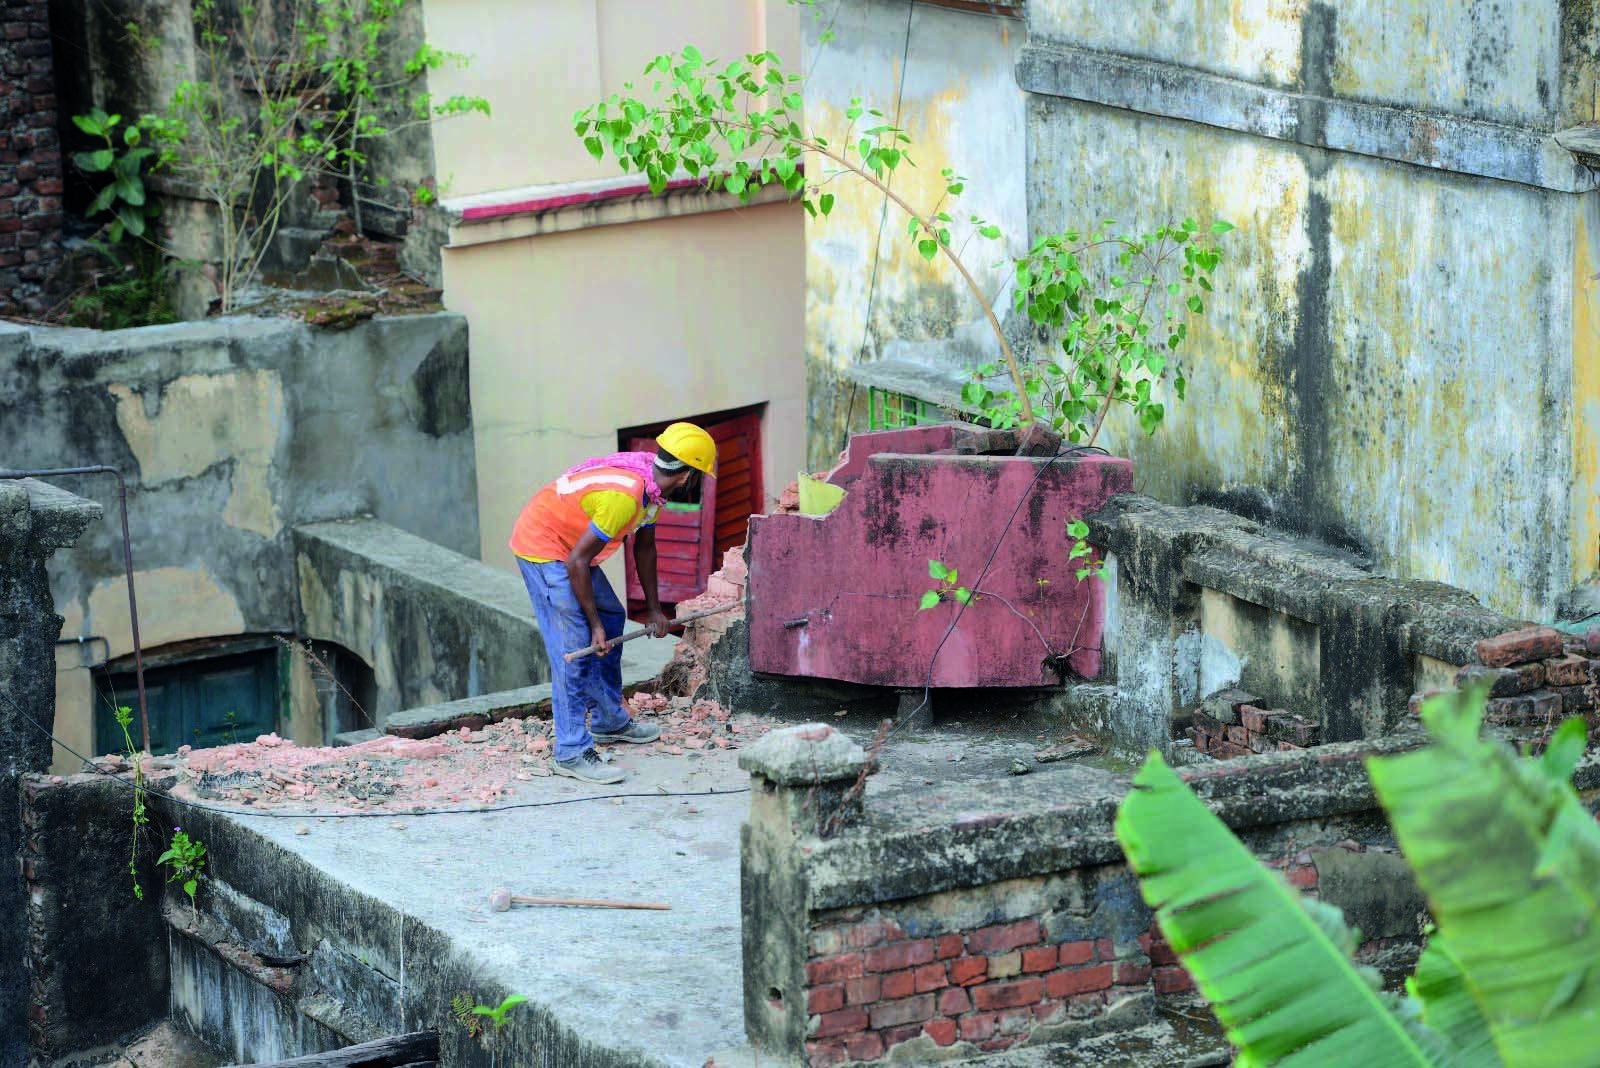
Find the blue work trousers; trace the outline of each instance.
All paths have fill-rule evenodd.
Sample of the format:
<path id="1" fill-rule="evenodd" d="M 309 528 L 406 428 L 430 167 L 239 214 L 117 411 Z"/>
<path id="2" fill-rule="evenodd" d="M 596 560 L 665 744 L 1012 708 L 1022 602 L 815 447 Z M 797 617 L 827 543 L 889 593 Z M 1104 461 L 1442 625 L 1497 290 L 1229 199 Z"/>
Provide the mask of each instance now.
<path id="1" fill-rule="evenodd" d="M 615 645 L 605 656 L 589 656 L 567 664 L 564 654 L 590 645 L 590 627 L 572 587 L 563 562 L 537 563 L 517 558 L 547 652 L 551 677 L 556 759 L 565 760 L 579 755 L 596 744 L 585 721 L 588 714 L 593 729 L 603 733 L 622 729 L 632 718 L 622 705 L 621 648 Z M 626 614 L 604 573 L 596 566 L 589 571 L 596 605 L 608 639 L 622 635 Z"/>

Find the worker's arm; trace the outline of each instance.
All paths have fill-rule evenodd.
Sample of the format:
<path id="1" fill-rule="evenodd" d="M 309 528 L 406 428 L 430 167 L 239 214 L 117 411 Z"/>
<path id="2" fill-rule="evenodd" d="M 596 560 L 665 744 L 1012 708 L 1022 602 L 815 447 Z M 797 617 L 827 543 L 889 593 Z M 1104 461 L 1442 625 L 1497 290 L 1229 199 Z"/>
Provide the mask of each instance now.
<path id="1" fill-rule="evenodd" d="M 594 559 L 604 548 L 608 542 L 591 526 L 580 538 L 566 559 L 565 566 L 570 585 L 589 625 L 591 633 L 591 643 L 595 648 L 597 656 L 604 656 L 609 650 L 609 640 L 597 608 L 591 576 Z"/>
<path id="2" fill-rule="evenodd" d="M 661 608 L 658 586 L 656 531 L 654 525 L 639 529 L 635 536 L 634 549 L 634 559 L 646 603 L 646 616 L 644 624 L 654 638 L 665 637 L 670 627 L 670 622 Z"/>

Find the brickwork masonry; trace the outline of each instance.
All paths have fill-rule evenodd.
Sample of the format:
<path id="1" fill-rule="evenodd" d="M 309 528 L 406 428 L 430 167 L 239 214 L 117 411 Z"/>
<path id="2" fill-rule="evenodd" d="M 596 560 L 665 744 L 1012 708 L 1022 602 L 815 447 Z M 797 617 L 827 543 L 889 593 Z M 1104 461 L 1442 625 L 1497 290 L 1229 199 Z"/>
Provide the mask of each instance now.
<path id="1" fill-rule="evenodd" d="M 45 283 L 59 253 L 61 243 L 63 172 L 58 133 L 48 9 L 46 0 L 0 0 L 0 314 L 38 314 L 46 310 Z"/>

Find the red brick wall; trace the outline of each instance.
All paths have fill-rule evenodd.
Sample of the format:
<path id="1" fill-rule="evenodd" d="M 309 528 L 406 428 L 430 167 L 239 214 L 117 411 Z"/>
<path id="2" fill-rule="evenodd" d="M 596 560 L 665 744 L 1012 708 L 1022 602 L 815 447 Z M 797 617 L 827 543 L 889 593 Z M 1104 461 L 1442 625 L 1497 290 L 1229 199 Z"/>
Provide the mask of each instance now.
<path id="1" fill-rule="evenodd" d="M 56 104 L 46 0 L 0 0 L 0 313 L 37 313 L 46 309 L 43 284 L 59 253 L 62 219 L 62 166 L 56 123 Z"/>

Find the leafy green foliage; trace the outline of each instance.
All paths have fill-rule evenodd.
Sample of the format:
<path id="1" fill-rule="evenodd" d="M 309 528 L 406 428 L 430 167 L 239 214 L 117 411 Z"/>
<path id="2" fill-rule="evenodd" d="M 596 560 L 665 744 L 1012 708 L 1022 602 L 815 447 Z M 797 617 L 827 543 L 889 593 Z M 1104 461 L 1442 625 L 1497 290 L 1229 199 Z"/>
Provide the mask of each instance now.
<path id="1" fill-rule="evenodd" d="M 459 115 L 490 112 L 488 102 L 478 97 L 433 98 L 427 90 L 427 73 L 464 58 L 424 45 L 397 63 L 388 53 L 396 23 L 412 0 L 289 0 L 281 5 L 224 5 L 215 0 L 194 0 L 192 7 L 198 75 L 180 82 L 162 112 L 140 118 L 140 127 L 156 148 L 156 168 L 194 187 L 218 209 L 222 250 L 218 286 L 224 311 L 233 308 L 239 289 L 253 278 L 298 184 L 315 175 L 339 175 L 360 188 L 388 184 L 385 178 L 364 178 L 372 145 L 411 127 Z M 278 31 L 285 24 L 295 29 L 287 36 Z"/>
<path id="2" fill-rule="evenodd" d="M 1213 274 L 1223 257 L 1214 240 L 1234 227 L 1220 220 L 1203 229 L 1191 218 L 1140 234 L 1109 232 L 1113 219 L 1086 232 L 1072 231 L 1041 237 L 1025 256 L 1014 261 L 1013 304 L 1058 351 L 1024 365 L 1024 391 L 1038 403 L 1050 425 L 1070 441 L 1093 445 L 1112 406 L 1129 407 L 1142 431 L 1150 435 L 1163 422 L 1170 398 L 1184 399 L 1188 385 L 1177 354 L 1188 337 L 1190 320 L 1204 313 L 1206 295 L 1213 291 Z M 963 392 L 963 401 L 1000 427 L 1018 423 L 1021 399 L 1013 392 L 995 392 L 984 384 L 995 368 L 979 367 Z"/>
<path id="3" fill-rule="evenodd" d="M 155 245 L 142 241 L 128 241 L 114 246 L 92 238 L 89 244 L 105 267 L 93 269 L 68 299 L 63 321 L 70 326 L 112 330 L 177 322 L 179 317 L 173 298 L 176 270 L 183 265 L 180 261 L 169 261 Z"/>
<path id="4" fill-rule="evenodd" d="M 1117 816 L 1117 833 L 1163 931 L 1241 1050 L 1238 1064 L 1487 1066 L 1600 1065 L 1600 1046 L 1592 1040 L 1600 1021 L 1600 933 L 1594 922 L 1600 907 L 1600 832 L 1569 781 L 1587 739 L 1581 719 L 1562 725 L 1541 760 L 1519 758 L 1503 744 L 1479 738 L 1484 691 L 1435 697 L 1421 713 L 1434 743 L 1424 750 L 1367 761 L 1373 785 L 1435 918 L 1436 928 L 1403 997 L 1385 994 L 1351 958 L 1356 939 L 1332 907 L 1298 897 L 1277 875 L 1263 868 L 1154 753 Z"/>
<path id="5" fill-rule="evenodd" d="M 123 118 L 117 114 L 108 114 L 97 106 L 87 115 L 72 116 L 74 124 L 85 133 L 101 140 L 104 147 L 76 153 L 72 157 L 76 169 L 88 175 L 102 175 L 106 180 L 87 210 L 90 219 L 107 213 L 111 216 L 106 225 L 106 233 L 112 243 L 120 242 L 125 233 L 137 237 L 145 236 L 147 220 L 159 214 L 159 204 L 147 195 L 142 172 L 155 152 L 143 144 L 143 133 L 137 124 L 121 126 L 119 145 L 118 130 Z"/>
<path id="6" fill-rule="evenodd" d="M 507 1021 L 508 1016 L 512 1009 L 528 1000 L 523 995 L 509 995 L 496 1008 L 480 1004 L 473 1007 L 471 1011 L 476 1015 L 487 1018 L 495 1031 L 501 1029 Z"/>
<path id="7" fill-rule="evenodd" d="M 133 742 L 130 729 L 133 716 L 130 706 L 121 706 L 114 709 L 114 718 L 122 734 L 125 754 L 134 770 L 131 846 L 130 850 L 129 869 L 134 897 L 142 902 L 144 895 L 144 890 L 139 880 L 138 857 L 141 840 L 149 821 L 145 798 L 145 782 L 142 755 Z"/>
<path id="8" fill-rule="evenodd" d="M 930 609 L 947 599 L 952 599 L 964 605 L 969 603 L 975 595 L 973 591 L 963 586 L 959 586 L 959 571 L 936 560 L 929 560 L 928 565 L 929 576 L 939 582 L 938 587 L 925 591 L 919 602 L 919 611 Z"/>
<path id="9" fill-rule="evenodd" d="M 158 857 L 157 864 L 169 867 L 167 882 L 180 882 L 193 910 L 200 878 L 205 865 L 206 847 L 201 841 L 192 838 L 180 827 L 174 827 L 174 834 L 168 849 Z"/>
<path id="10" fill-rule="evenodd" d="M 1079 582 L 1092 577 L 1104 580 L 1109 576 L 1109 569 L 1103 558 L 1095 558 L 1093 547 L 1087 542 L 1090 532 L 1087 522 L 1080 518 L 1075 518 L 1068 523 L 1067 534 L 1075 540 L 1069 552 L 1069 561 L 1081 561 L 1076 570 L 1076 576 Z"/>

